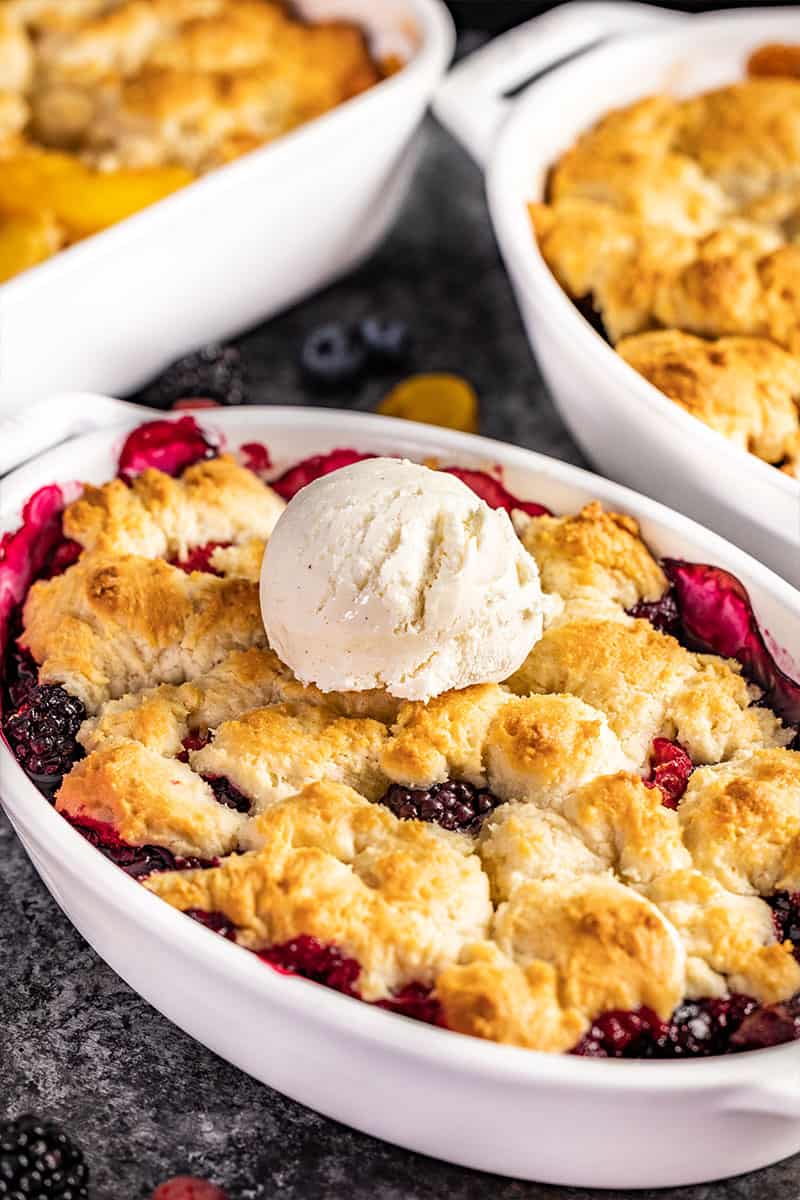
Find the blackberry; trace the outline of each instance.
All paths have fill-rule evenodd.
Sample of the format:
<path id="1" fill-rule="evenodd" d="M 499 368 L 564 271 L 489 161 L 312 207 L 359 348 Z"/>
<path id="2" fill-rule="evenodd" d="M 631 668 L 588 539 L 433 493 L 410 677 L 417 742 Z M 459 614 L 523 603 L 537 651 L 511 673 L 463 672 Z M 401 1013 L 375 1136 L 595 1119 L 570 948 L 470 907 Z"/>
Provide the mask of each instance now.
<path id="1" fill-rule="evenodd" d="M 53 1123 L 40 1121 L 36 1116 L 26 1115 L 13 1120 L 0 1122 L 0 1198 L 11 1200 L 88 1200 L 89 1173 L 82 1153 L 66 1134 Z"/>
<path id="2" fill-rule="evenodd" d="M 170 365 L 163 374 L 145 388 L 142 397 L 144 403 L 157 408 L 168 409 L 178 401 L 197 398 L 214 400 L 221 404 L 234 406 L 246 403 L 248 398 L 248 383 L 245 369 L 239 350 L 230 345 L 210 344 L 198 351 L 182 358 Z"/>
<path id="3" fill-rule="evenodd" d="M 87 714 L 82 702 L 57 685 L 37 685 L 28 689 L 20 706 L 6 721 L 6 735 L 19 761 L 29 775 L 46 783 L 51 784 L 66 773 L 82 752 L 75 738 Z"/>
<path id="4" fill-rule="evenodd" d="M 224 776 L 202 776 L 211 788 L 217 801 L 222 804 L 241 813 L 249 813 L 251 806 L 251 801 Z"/>
<path id="5" fill-rule="evenodd" d="M 479 789 L 466 782 L 448 781 L 426 789 L 412 789 L 393 784 L 379 802 L 387 807 L 399 818 L 405 820 L 418 820 L 438 824 L 445 830 L 477 833 L 484 819 L 499 803 L 499 799 L 486 789 Z"/>

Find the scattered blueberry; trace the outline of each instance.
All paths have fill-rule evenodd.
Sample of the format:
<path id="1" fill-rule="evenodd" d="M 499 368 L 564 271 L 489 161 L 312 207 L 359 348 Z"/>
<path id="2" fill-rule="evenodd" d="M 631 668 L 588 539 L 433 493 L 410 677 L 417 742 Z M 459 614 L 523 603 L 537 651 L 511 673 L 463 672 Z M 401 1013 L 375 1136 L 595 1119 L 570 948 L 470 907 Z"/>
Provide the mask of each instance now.
<path id="1" fill-rule="evenodd" d="M 378 366 L 402 366 L 407 362 L 412 346 L 412 336 L 406 323 L 399 320 L 377 317 L 368 317 L 359 324 L 359 333 L 366 347 L 371 362 Z"/>
<path id="2" fill-rule="evenodd" d="M 303 372 L 309 382 L 319 387 L 334 388 L 357 382 L 363 375 L 367 362 L 367 348 L 358 331 L 343 323 L 329 323 L 312 331 L 304 341 L 301 352 L 300 363 Z"/>
<path id="3" fill-rule="evenodd" d="M 59 1127 L 31 1115 L 25 1115 L 14 1120 L 0 1121 L 0 1197 L 15 1200 L 19 1197 L 31 1200 L 88 1200 L 89 1173 L 81 1151 Z"/>
<path id="4" fill-rule="evenodd" d="M 211 344 L 176 361 L 159 377 L 144 389 L 141 398 L 143 403 L 162 409 L 171 409 L 180 401 L 203 399 L 233 406 L 247 403 L 248 389 L 246 372 L 239 350 L 232 345 Z"/>

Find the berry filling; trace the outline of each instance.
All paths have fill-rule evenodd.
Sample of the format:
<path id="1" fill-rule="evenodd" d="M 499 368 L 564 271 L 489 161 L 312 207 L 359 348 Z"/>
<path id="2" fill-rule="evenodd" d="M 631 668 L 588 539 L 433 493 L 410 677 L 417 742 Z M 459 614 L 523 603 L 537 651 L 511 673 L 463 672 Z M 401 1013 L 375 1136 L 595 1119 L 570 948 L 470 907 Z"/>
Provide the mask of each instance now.
<path id="1" fill-rule="evenodd" d="M 334 471 L 375 456 L 340 447 L 325 455 L 313 456 L 297 464 L 271 483 L 272 488 L 288 502 L 301 489 L 317 479 Z M 495 509 L 502 508 L 509 512 L 519 510 L 531 516 L 549 515 L 549 509 L 537 503 L 521 500 L 510 493 L 499 480 L 484 471 L 452 467 L 442 469 L 458 478 L 490 506 Z"/>
<path id="2" fill-rule="evenodd" d="M 592 294 L 591 293 L 578 300 L 574 301 L 575 306 L 588 323 L 606 342 L 610 342 L 600 311 L 595 306 Z"/>
<path id="3" fill-rule="evenodd" d="M 599 1016 L 572 1053 L 584 1057 L 672 1059 L 705 1057 L 756 1049 L 764 1049 L 800 1039 L 800 995 L 783 1003 L 761 1006 L 750 997 L 734 994 L 728 997 L 685 1002 L 676 1009 L 669 1021 L 663 1022 L 649 1009 L 643 1008 L 634 1012 L 614 1011 Z"/>
<path id="4" fill-rule="evenodd" d="M 0 539 L 0 650 L 4 650 L 8 644 L 12 620 L 16 609 L 21 605 L 32 583 L 42 571 L 54 549 L 62 539 L 61 514 L 64 504 L 63 491 L 56 485 L 48 485 L 34 493 L 23 507 L 21 525 L 16 531 L 4 533 Z"/>
<path id="5" fill-rule="evenodd" d="M 82 702 L 57 685 L 36 685 L 27 686 L 20 706 L 5 719 L 5 734 L 21 765 L 34 780 L 52 786 L 66 773 L 83 753 L 76 740 L 77 733 L 86 717 L 86 711 Z"/>
<path id="6" fill-rule="evenodd" d="M 378 1002 L 376 1006 L 429 1024 L 445 1027 L 444 1017 L 440 1003 L 433 995 L 431 989 L 420 983 L 412 983 L 407 985 L 392 997 Z"/>
<path id="7" fill-rule="evenodd" d="M 190 734 L 185 737 L 182 742 L 183 748 L 182 752 L 177 756 L 179 761 L 188 762 L 190 752 L 202 749 L 210 742 L 210 731 L 204 731 L 206 732 Z"/>
<path id="8" fill-rule="evenodd" d="M 755 1008 L 749 1012 L 730 1039 L 732 1050 L 764 1049 L 783 1044 L 800 1038 L 800 996 L 796 995 L 786 1002 Z"/>
<path id="9" fill-rule="evenodd" d="M 651 1009 L 645 1007 L 634 1011 L 613 1010 L 598 1017 L 572 1052 L 576 1056 L 601 1058 L 614 1057 L 641 1057 L 643 1049 L 664 1033 L 666 1026 Z"/>
<path id="10" fill-rule="evenodd" d="M 296 938 L 258 953 L 258 957 L 281 973 L 300 976 L 324 985 L 349 996 L 359 997 L 355 986 L 360 974 L 360 965 L 356 960 L 347 956 L 336 946 L 323 944 L 312 936 L 301 935 Z"/>
<path id="11" fill-rule="evenodd" d="M 83 548 L 79 543 L 71 539 L 65 538 L 56 545 L 45 568 L 40 574 L 40 578 L 52 578 L 62 574 L 77 561 L 82 552 Z"/>
<path id="12" fill-rule="evenodd" d="M 11 640 L 5 663 L 4 680 L 10 708 L 15 710 L 21 707 L 29 695 L 38 685 L 38 667 L 29 652 L 18 645 L 16 637 L 21 631 L 21 617 L 18 609 L 14 618 L 14 626 L 11 631 Z"/>
<path id="13" fill-rule="evenodd" d="M 417 820 L 437 824 L 447 830 L 474 834 L 478 832 L 484 819 L 499 804 L 499 800 L 487 789 L 479 789 L 466 782 L 447 781 L 427 789 L 412 789 L 393 784 L 379 801 L 402 820 Z"/>
<path id="14" fill-rule="evenodd" d="M 665 558 L 661 564 L 670 582 L 670 591 L 655 604 L 641 604 L 630 610 L 632 616 L 648 618 L 658 629 L 672 634 L 690 649 L 734 659 L 742 666 L 745 677 L 757 683 L 763 691 L 762 703 L 774 710 L 788 726 L 800 725 L 800 685 L 788 676 L 778 663 L 758 625 L 748 593 L 738 579 L 720 568 Z"/>
<path id="15" fill-rule="evenodd" d="M 165 847 L 150 845 L 134 846 L 122 840 L 111 825 L 85 816 L 74 818 L 67 816 L 67 820 L 80 834 L 106 857 L 134 879 L 141 879 L 155 872 L 185 870 L 218 866 L 218 860 L 205 860 L 198 858 L 183 858 L 176 856 Z"/>
<path id="16" fill-rule="evenodd" d="M 269 451 L 263 443 L 255 442 L 242 444 L 239 451 L 243 465 L 254 473 L 259 474 L 268 471 L 272 465 Z"/>
<path id="17" fill-rule="evenodd" d="M 200 909 L 187 909 L 185 914 L 211 931 L 217 933 L 231 941 L 236 942 L 236 926 L 222 912 L 210 912 Z"/>
<path id="18" fill-rule="evenodd" d="M 176 421 L 160 420 L 146 423 L 133 430 L 124 443 L 119 458 L 119 475 L 126 483 L 148 468 L 155 468 L 171 476 L 176 476 L 193 463 L 216 456 L 217 451 L 192 416 L 184 416 Z"/>
<path id="19" fill-rule="evenodd" d="M 464 483 L 493 509 L 503 509 L 508 512 L 519 510 L 531 516 L 550 515 L 550 510 L 544 506 L 535 502 L 521 500 L 508 491 L 499 480 L 484 471 L 451 467 L 447 467 L 446 472 L 458 478 Z"/>
<path id="20" fill-rule="evenodd" d="M 7 1197 L 11 1200 L 45 1200 L 88 1200 L 89 1172 L 82 1152 L 57 1125 L 26 1114 L 14 1120 L 0 1121 L 0 1197 Z"/>
<path id="21" fill-rule="evenodd" d="M 205 782 L 209 784 L 218 802 L 240 813 L 249 813 L 251 806 L 251 801 L 224 776 L 203 776 Z"/>
<path id="22" fill-rule="evenodd" d="M 685 792 L 694 767 L 690 757 L 679 744 L 664 738 L 655 738 L 652 744 L 649 775 L 644 781 L 646 787 L 657 787 L 661 790 L 663 806 L 672 809 L 677 809 L 679 801 Z"/>
<path id="23" fill-rule="evenodd" d="M 323 455 L 312 456 L 293 466 L 277 479 L 271 482 L 271 487 L 288 503 L 301 489 L 317 479 L 342 468 L 376 456 L 360 453 L 350 449 L 340 448 Z"/>
<path id="24" fill-rule="evenodd" d="M 167 409 L 182 401 L 210 400 L 220 405 L 240 405 L 247 402 L 248 394 L 247 373 L 239 351 L 236 347 L 211 343 L 199 351 L 188 355 L 171 364 L 166 371 L 145 389 L 141 396 L 143 403 L 159 408 Z"/>
<path id="25" fill-rule="evenodd" d="M 670 587 L 659 600 L 652 602 L 642 601 L 629 610 L 629 615 L 635 618 L 647 620 L 660 632 L 673 636 L 680 640 L 682 630 L 680 616 L 674 592 Z"/>
<path id="26" fill-rule="evenodd" d="M 310 980 L 357 999 L 361 996 L 356 987 L 360 972 L 360 965 L 354 958 L 346 956 L 336 945 L 326 945 L 310 935 L 301 935 L 286 942 L 256 953 L 259 958 L 281 974 L 298 976 Z M 444 1025 L 440 1004 L 433 996 L 430 988 L 420 983 L 411 983 L 389 998 L 376 1002 L 376 1006 L 426 1023 Z M 236 942 L 236 927 L 224 914 L 189 908 L 185 914 L 209 929 L 232 941 Z"/>
<path id="27" fill-rule="evenodd" d="M 767 902 L 772 909 L 773 921 L 778 939 L 782 942 L 789 940 L 793 944 L 796 958 L 800 961 L 800 892 L 781 891 L 768 898 Z"/>
<path id="28" fill-rule="evenodd" d="M 220 574 L 211 564 L 210 560 L 216 550 L 222 548 L 226 548 L 231 543 L 211 541 L 203 545 L 193 548 L 185 559 L 171 559 L 171 565 L 175 566 L 187 573 L 200 572 L 219 576 Z"/>

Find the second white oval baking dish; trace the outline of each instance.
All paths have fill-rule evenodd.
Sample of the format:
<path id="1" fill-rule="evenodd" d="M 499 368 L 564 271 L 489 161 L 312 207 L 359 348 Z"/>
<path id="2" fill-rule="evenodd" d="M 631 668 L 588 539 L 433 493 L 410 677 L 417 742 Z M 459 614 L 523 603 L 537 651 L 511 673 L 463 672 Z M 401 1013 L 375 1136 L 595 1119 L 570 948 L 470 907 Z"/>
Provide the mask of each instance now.
<path id="1" fill-rule="evenodd" d="M 455 67 L 441 89 L 434 106 L 438 116 L 486 167 L 488 197 L 493 223 L 533 349 L 565 422 L 591 461 L 608 475 L 680 509 L 734 541 L 800 586 L 800 483 L 746 452 L 679 408 L 631 368 L 587 323 L 546 266 L 532 232 L 526 203 L 543 197 L 548 168 L 583 132 L 608 111 L 660 90 L 689 95 L 742 77 L 749 52 L 767 42 L 800 42 L 800 16 L 797 9 L 758 9 L 686 16 L 635 3 L 571 3 L 517 28 Z M 510 89 L 543 72 L 515 102 L 504 98 Z"/>
<path id="2" fill-rule="evenodd" d="M 413 165 L 409 142 L 453 53 L 453 26 L 442 0 L 301 0 L 296 7 L 311 19 L 348 18 L 367 29 L 377 54 L 402 51 L 409 57 L 404 69 L 327 114 L 191 184 L 187 188 L 0 286 L 0 411 L 22 406 L 31 398 L 67 388 L 125 393 L 134 390 L 174 359 L 208 341 L 229 337 L 286 307 L 350 269 L 379 243 L 401 204 Z"/>

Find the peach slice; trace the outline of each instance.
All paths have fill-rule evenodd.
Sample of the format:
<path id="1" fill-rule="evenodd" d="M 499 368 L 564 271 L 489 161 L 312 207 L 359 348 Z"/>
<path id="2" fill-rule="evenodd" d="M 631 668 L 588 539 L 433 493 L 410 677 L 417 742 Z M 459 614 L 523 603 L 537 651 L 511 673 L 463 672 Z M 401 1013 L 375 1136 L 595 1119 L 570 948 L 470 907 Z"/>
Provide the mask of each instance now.
<path id="1" fill-rule="evenodd" d="M 49 258 L 59 250 L 64 242 L 63 230 L 53 218 L 43 213 L 35 213 L 27 216 L 15 216 L 4 220 L 0 216 L 0 282 L 4 282 L 21 272 Z"/>

